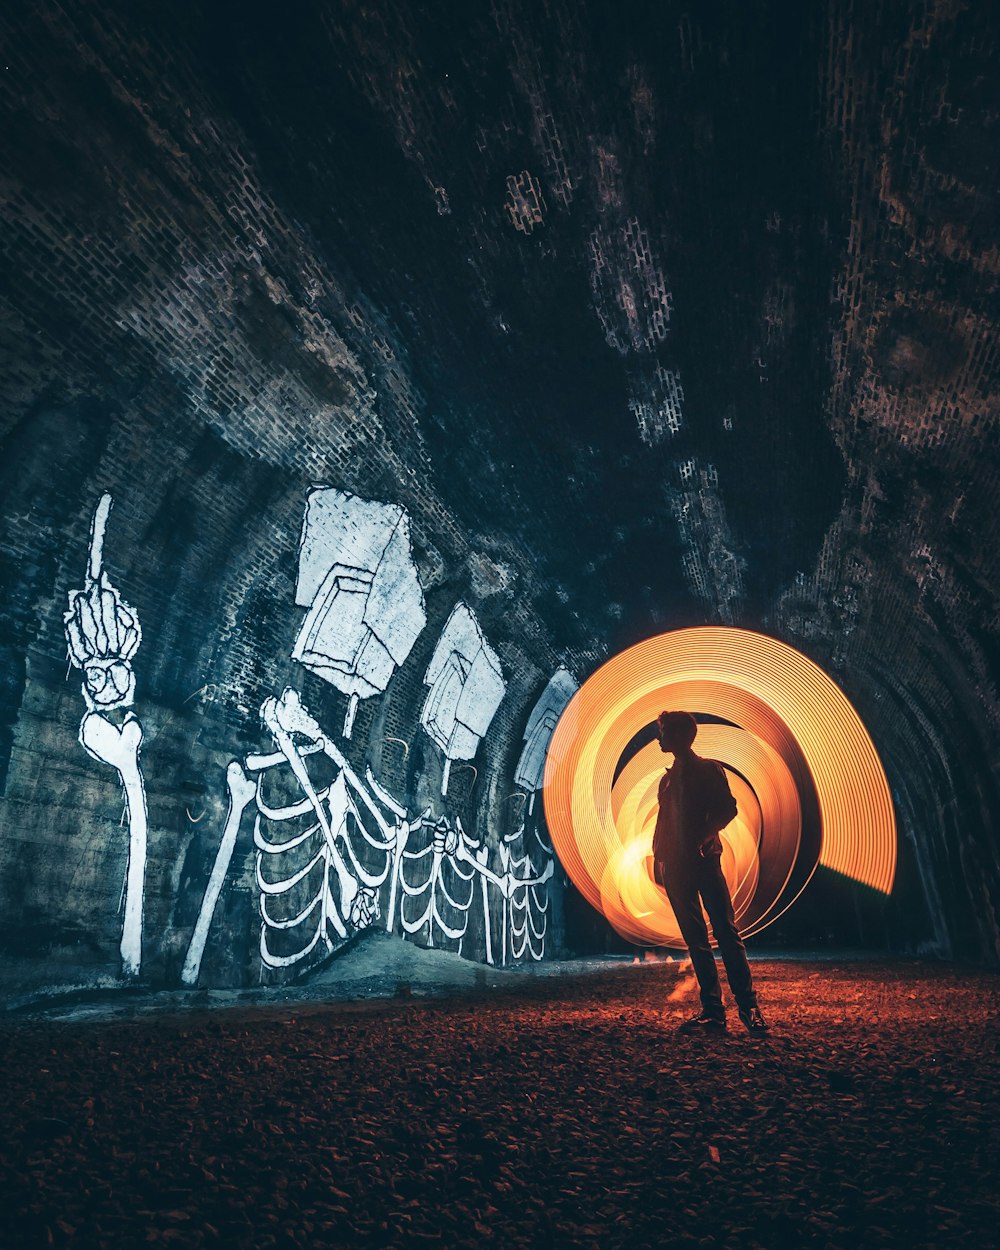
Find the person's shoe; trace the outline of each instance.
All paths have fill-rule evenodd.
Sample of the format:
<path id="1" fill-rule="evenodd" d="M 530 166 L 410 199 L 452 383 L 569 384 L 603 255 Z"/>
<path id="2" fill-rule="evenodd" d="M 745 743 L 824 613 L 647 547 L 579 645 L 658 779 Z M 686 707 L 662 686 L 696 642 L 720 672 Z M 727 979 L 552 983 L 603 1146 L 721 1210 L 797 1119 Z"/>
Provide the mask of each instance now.
<path id="1" fill-rule="evenodd" d="M 727 1026 L 725 1017 L 702 1010 L 696 1015 L 683 1022 L 679 1027 L 679 1031 L 687 1033 L 704 1032 L 718 1032 L 725 1031 Z"/>
<path id="2" fill-rule="evenodd" d="M 740 1019 L 750 1034 L 760 1036 L 768 1034 L 770 1030 L 759 1008 L 755 1006 L 747 1009 L 739 1009 L 739 1015 Z"/>

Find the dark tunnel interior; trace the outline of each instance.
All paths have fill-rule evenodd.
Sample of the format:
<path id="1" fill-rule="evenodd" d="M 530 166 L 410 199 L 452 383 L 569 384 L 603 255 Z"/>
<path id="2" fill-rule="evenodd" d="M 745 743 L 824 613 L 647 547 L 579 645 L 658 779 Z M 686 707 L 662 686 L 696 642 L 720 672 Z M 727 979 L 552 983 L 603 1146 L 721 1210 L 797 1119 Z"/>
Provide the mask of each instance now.
<path id="1" fill-rule="evenodd" d="M 422 811 L 454 851 L 505 872 L 519 855 L 534 873 L 547 846 L 537 754 L 569 692 L 612 655 L 657 634 L 706 624 L 751 630 L 788 643 L 820 666 L 851 700 L 883 762 L 897 821 L 897 872 L 889 896 L 820 866 L 800 900 L 758 939 L 769 950 L 860 948 L 1000 964 L 997 484 L 996 15 L 988 5 L 707 3 L 298 4 L 38 2 L 3 14 L 0 440 L 0 649 L 0 936 L 11 993 L 138 978 L 152 988 L 278 984 L 298 976 L 375 917 L 432 946 L 435 915 L 372 884 L 378 839 Z M 325 758 L 330 845 L 368 838 L 358 871 L 327 847 L 318 943 L 304 962 L 281 963 L 295 906 L 261 869 L 244 766 L 273 750 L 288 688 L 334 746 Z M 547 886 L 552 906 L 533 957 L 630 951 L 555 865 Z M 459 922 L 449 882 L 438 943 L 480 962 L 517 963 L 503 906 L 489 907 L 481 872 Z M 323 597 L 358 616 L 357 650 L 323 660 Z M 72 597 L 98 585 L 87 559 L 104 495 L 103 568 L 115 626 Z M 293 804 L 296 785 L 260 771 L 260 802 Z M 144 876 L 132 883 L 140 792 L 127 786 L 132 769 L 144 803 Z M 193 981 L 190 948 L 200 920 L 209 924 Z M 142 637 L 130 656 L 121 611 Z M 79 660 L 67 631 L 76 602 Z"/>
<path id="2" fill-rule="evenodd" d="M 31 0 L 0 6 L 0 1243 L 14 1250 L 444 1246 L 869 1250 L 994 1244 L 997 1222 L 1000 917 L 1000 348 L 998 6 L 966 0 L 294 0 Z M 699 796 L 698 858 L 665 863 Z M 720 1006 L 702 899 L 729 983 Z M 692 864 L 722 896 L 677 885 Z"/>

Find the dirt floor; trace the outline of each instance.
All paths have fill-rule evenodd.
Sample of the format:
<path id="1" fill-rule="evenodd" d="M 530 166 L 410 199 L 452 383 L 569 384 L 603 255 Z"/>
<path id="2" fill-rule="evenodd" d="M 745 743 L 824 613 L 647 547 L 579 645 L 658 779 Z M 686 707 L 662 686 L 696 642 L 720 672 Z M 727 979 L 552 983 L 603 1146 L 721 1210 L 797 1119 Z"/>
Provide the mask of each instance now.
<path id="1" fill-rule="evenodd" d="M 905 1247 L 915 1250 L 997 1245 L 1000 1142 L 1000 977 L 919 963 L 760 961 L 753 964 L 773 1035 L 751 1040 L 732 1013 L 728 1035 L 693 1038 L 675 1032 L 694 1004 L 690 978 L 678 964 L 643 965 L 430 1001 L 408 996 L 366 1003 L 204 1011 L 124 1020 L 4 1023 L 0 1111 L 0 1246 L 138 1247 L 395 1246 L 669 1247 Z"/>

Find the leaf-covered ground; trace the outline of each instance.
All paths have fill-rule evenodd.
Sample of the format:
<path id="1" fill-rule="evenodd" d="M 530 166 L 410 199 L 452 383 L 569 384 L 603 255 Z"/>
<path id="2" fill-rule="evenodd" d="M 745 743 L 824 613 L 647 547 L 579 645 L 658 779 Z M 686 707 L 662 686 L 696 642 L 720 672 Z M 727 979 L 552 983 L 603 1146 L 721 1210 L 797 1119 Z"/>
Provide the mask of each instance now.
<path id="1" fill-rule="evenodd" d="M 734 1017 L 728 1035 L 696 1039 L 675 1033 L 694 1001 L 680 965 L 647 964 L 576 978 L 528 980 L 518 993 L 196 1013 L 100 1023 L 21 1022 L 0 1028 L 4 1057 L 0 1119 L 0 1245 L 85 1247 L 449 1246 L 618 1247 L 907 1247 L 914 1250 L 997 1244 L 1000 1141 L 1000 978 L 925 964 L 766 962 L 754 962 L 763 1005 L 775 1028 L 769 1040 L 751 1040 Z"/>

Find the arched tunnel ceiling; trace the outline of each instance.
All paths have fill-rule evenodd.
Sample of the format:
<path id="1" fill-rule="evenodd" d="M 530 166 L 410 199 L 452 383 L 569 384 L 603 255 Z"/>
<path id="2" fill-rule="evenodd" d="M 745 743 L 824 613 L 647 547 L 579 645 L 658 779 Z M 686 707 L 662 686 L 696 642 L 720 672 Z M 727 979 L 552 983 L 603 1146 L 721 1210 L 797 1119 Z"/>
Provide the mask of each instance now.
<path id="1" fill-rule="evenodd" d="M 722 13 L 697 33 L 659 5 L 622 22 L 608 11 L 461 8 L 418 18 L 402 7 L 370 23 L 313 16 L 272 31 L 270 20 L 215 27 L 219 90 L 277 185 L 295 188 L 295 206 L 328 256 L 393 316 L 426 405 L 418 425 L 440 490 L 467 531 L 497 536 L 527 530 L 534 568 L 572 603 L 588 641 L 634 635 L 705 602 L 726 618 L 736 598 L 761 606 L 812 558 L 843 494 L 843 467 L 823 418 L 829 379 L 820 327 L 829 296 L 828 220 L 832 210 L 807 116 L 815 86 L 782 37 L 746 18 L 725 30 Z M 761 385 L 764 355 L 783 337 L 780 387 Z M 718 105 L 719 76 L 737 97 L 756 97 L 752 115 Z M 720 37 L 704 74 L 694 70 L 695 43 Z M 785 35 L 793 45 L 805 34 L 796 20 Z M 678 569 L 685 554 L 695 559 L 687 577 Z M 679 474 L 693 462 L 689 491 Z M 694 511 L 678 526 L 677 508 Z"/>
<path id="2" fill-rule="evenodd" d="M 712 463 L 727 482 L 728 523 L 698 518 L 694 530 L 715 529 L 730 552 L 731 573 L 707 567 L 703 597 L 726 613 L 733 592 L 764 602 L 812 555 L 840 500 L 843 467 L 822 420 L 827 375 L 804 312 L 827 304 L 829 274 L 820 237 L 827 214 L 815 148 L 803 119 L 811 85 L 770 32 L 732 29 L 726 39 L 736 91 L 752 92 L 762 63 L 779 69 L 752 119 L 713 106 L 718 74 L 682 74 L 682 35 L 661 8 L 651 25 L 512 9 L 485 15 L 471 6 L 438 22 L 387 14 L 384 39 L 348 23 L 322 23 L 325 40 L 307 22 L 279 34 L 281 54 L 245 30 L 223 76 L 226 90 L 277 181 L 296 186 L 296 201 L 318 239 L 350 264 L 365 289 L 395 314 L 428 405 L 420 426 L 441 488 L 470 532 L 503 533 L 517 516 L 529 518 L 538 572 L 560 581 L 592 636 L 607 637 L 609 608 L 640 630 L 690 596 L 690 580 L 677 575 L 683 543 L 671 512 L 683 493 L 678 464 L 696 459 L 693 485 Z M 766 319 L 794 301 L 805 309 L 785 309 L 785 388 L 776 396 L 761 386 L 758 360 L 769 346 Z M 639 55 L 638 41 L 651 35 L 672 50 L 671 59 Z M 323 74 L 332 44 L 343 73 Z M 469 496 L 448 491 L 455 479 L 479 487 Z M 774 543 L 775 531 L 794 531 L 796 544 Z M 778 124 L 786 107 L 798 133 Z M 761 524 L 761 498 L 768 499 L 769 524 Z M 810 264 L 795 261 L 813 243 Z"/>
<path id="3" fill-rule="evenodd" d="M 85 557 L 88 521 L 102 489 L 115 495 L 113 567 L 130 603 L 142 604 L 146 695 L 182 724 L 193 692 L 210 688 L 219 709 L 198 722 L 199 742 L 217 752 L 280 678 L 299 619 L 293 600 L 295 550 L 307 488 L 321 483 L 406 507 L 430 616 L 440 625 L 459 596 L 471 602 L 511 681 L 502 733 L 518 738 L 532 701 L 560 662 L 582 677 L 610 653 L 659 631 L 699 623 L 749 625 L 803 648 L 842 684 L 872 727 L 917 846 L 915 865 L 942 941 L 995 955 L 998 872 L 992 840 L 961 828 L 954 804 L 971 803 L 977 829 L 994 813 L 998 735 L 997 312 L 995 13 L 959 3 L 672 3 L 312 4 L 99 5 L 43 1 L 4 12 L 0 318 L 5 693 L 0 760 L 11 814 L 30 791 L 24 716 L 47 725 L 65 673 L 61 614 Z"/>

